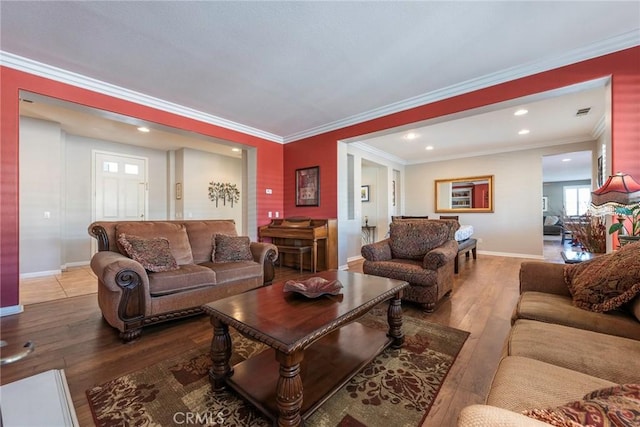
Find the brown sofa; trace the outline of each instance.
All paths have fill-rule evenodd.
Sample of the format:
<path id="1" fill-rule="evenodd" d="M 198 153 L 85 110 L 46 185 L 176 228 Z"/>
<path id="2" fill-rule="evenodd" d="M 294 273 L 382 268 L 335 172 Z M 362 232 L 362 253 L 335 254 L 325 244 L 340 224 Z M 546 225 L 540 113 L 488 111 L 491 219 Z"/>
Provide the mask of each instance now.
<path id="1" fill-rule="evenodd" d="M 572 402 L 578 402 L 570 410 L 582 414 L 588 401 L 597 397 L 586 395 L 600 389 L 597 398 L 619 392 L 614 387 L 620 384 L 640 384 L 640 295 L 615 310 L 605 313 L 590 311 L 575 306 L 565 280 L 565 265 L 539 262 L 523 262 L 520 271 L 520 297 L 512 317 L 512 327 L 505 346 L 505 355 L 497 368 L 485 405 L 471 405 L 461 411 L 457 426 L 471 427 L 484 426 L 535 426 L 546 425 Z M 521 412 L 534 410 L 534 417 L 526 416 Z M 640 284 L 640 271 L 636 268 L 635 273 Z M 640 245 L 635 252 L 640 260 Z"/>
<path id="2" fill-rule="evenodd" d="M 146 221 L 94 222 L 88 227 L 89 234 L 98 240 L 98 252 L 92 257 L 91 267 L 98 278 L 98 302 L 104 318 L 112 326 L 120 331 L 121 338 L 126 342 L 138 338 L 144 326 L 201 313 L 201 304 L 270 284 L 274 276 L 273 264 L 277 258 L 277 247 L 268 243 L 249 242 L 249 238 L 238 237 L 234 220 L 190 220 L 186 221 Z M 158 258 L 157 253 L 163 253 L 166 257 L 150 261 L 136 253 L 132 256 L 141 262 L 131 259 L 132 242 L 152 254 L 147 257 Z M 152 245 L 143 246 L 151 241 Z"/>
<path id="3" fill-rule="evenodd" d="M 390 225 L 389 238 L 372 244 L 364 245 L 361 249 L 361 253 L 364 258 L 363 273 L 410 282 L 410 287 L 403 290 L 403 299 L 420 304 L 428 312 L 434 311 L 436 304 L 452 290 L 454 278 L 454 264 L 458 251 L 458 243 L 454 240 L 455 232 L 459 227 L 459 223 L 453 220 L 404 219 L 395 218 Z"/>

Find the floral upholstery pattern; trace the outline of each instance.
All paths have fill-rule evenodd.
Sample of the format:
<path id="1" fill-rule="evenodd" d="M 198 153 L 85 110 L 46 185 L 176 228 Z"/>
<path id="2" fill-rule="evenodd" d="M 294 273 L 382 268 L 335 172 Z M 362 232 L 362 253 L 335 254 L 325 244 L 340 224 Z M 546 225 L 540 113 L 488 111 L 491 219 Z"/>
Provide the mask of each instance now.
<path id="1" fill-rule="evenodd" d="M 572 296 L 574 305 L 584 309 L 596 312 L 604 312 L 613 310 L 632 299 L 640 293 L 640 242 L 629 245 L 626 245 L 616 252 L 600 256 L 590 261 L 577 264 L 566 265 L 564 269 L 564 278 Z"/>
<path id="2" fill-rule="evenodd" d="M 449 229 L 445 224 L 431 220 L 405 220 L 407 221 L 392 222 L 390 225 L 390 247 L 394 258 L 411 259 L 423 259 L 426 253 L 432 249 L 441 246 L 448 239 Z"/>
<path id="3" fill-rule="evenodd" d="M 524 411 L 523 415 L 557 426 L 563 426 L 578 427 L 582 426 L 599 427 L 615 426 L 620 427 L 640 426 L 640 384 L 625 384 L 594 391 L 584 396 L 582 400 L 571 402 L 555 408 L 545 409 L 535 409 Z"/>

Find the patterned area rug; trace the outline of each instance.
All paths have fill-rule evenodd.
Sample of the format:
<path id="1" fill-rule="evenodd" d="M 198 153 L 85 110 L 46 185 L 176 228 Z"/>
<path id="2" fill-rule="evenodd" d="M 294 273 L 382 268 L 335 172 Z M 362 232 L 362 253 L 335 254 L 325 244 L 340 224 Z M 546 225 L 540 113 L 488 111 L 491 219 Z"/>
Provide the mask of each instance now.
<path id="1" fill-rule="evenodd" d="M 403 426 L 419 426 L 429 410 L 448 372 L 469 334 L 463 331 L 431 323 L 420 318 L 425 316 L 417 311 L 404 309 L 403 326 L 405 345 L 399 350 L 387 349 L 374 360 L 310 416 L 305 425 L 314 427 Z M 232 391 L 213 393 L 208 377 L 208 371 L 211 364 L 207 346 L 189 351 L 181 356 L 123 376 L 86 391 L 96 426 L 167 426 L 178 425 L 267 427 L 271 425 L 268 419 Z M 233 345 L 232 365 L 265 350 L 263 345 L 244 338 L 230 328 Z M 389 329 L 386 322 L 386 306 L 379 306 L 358 321 L 381 330 Z"/>

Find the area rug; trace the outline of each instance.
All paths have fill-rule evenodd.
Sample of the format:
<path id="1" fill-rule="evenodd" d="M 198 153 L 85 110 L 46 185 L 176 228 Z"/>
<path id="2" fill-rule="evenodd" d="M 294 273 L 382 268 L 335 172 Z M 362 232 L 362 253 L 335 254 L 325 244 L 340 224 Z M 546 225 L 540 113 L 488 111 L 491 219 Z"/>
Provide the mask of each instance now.
<path id="1" fill-rule="evenodd" d="M 424 314 L 405 310 L 403 320 L 405 342 L 401 350 L 387 349 L 355 376 L 306 420 L 305 426 L 332 427 L 419 426 L 427 414 L 444 380 L 469 333 L 423 320 Z M 267 427 L 271 425 L 270 420 L 232 391 L 213 393 L 207 373 L 211 364 L 207 347 L 189 350 L 181 356 L 126 375 L 86 391 L 96 426 L 167 426 L 178 425 Z M 230 328 L 233 345 L 232 365 L 267 349 L 263 345 L 244 338 Z M 371 327 L 387 330 L 386 307 L 380 306 L 357 321 Z"/>

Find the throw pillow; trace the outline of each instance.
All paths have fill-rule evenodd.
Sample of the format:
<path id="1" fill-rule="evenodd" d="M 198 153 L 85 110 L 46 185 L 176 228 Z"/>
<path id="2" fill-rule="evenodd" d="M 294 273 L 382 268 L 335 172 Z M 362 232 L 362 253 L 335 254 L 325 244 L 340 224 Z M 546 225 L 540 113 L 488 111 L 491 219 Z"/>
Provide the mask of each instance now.
<path id="1" fill-rule="evenodd" d="M 253 256 L 250 249 L 250 238 L 246 236 L 232 236 L 220 234 L 215 234 L 213 238 L 213 248 L 212 261 L 217 262 L 253 261 Z"/>
<path id="2" fill-rule="evenodd" d="M 626 245 L 616 252 L 600 256 L 590 261 L 576 264 L 569 264 L 564 267 L 564 278 L 573 299 L 573 304 L 577 307 L 596 312 L 604 312 L 614 310 L 632 299 L 640 293 L 640 242 L 629 245 Z"/>
<path id="3" fill-rule="evenodd" d="M 175 270 L 179 268 L 175 259 L 171 252 L 168 239 L 161 237 L 147 239 L 132 235 L 119 234 L 118 242 L 130 258 L 138 262 L 147 270 L 153 272 L 159 272 Z"/>
<path id="4" fill-rule="evenodd" d="M 622 427 L 640 425 L 640 384 L 624 384 L 594 391 L 584 396 L 582 400 L 575 401 L 554 408 L 542 409 L 534 409 L 523 411 L 524 415 L 555 426 L 565 426 L 576 427 L 580 426 L 605 427 L 611 426 Z"/>

